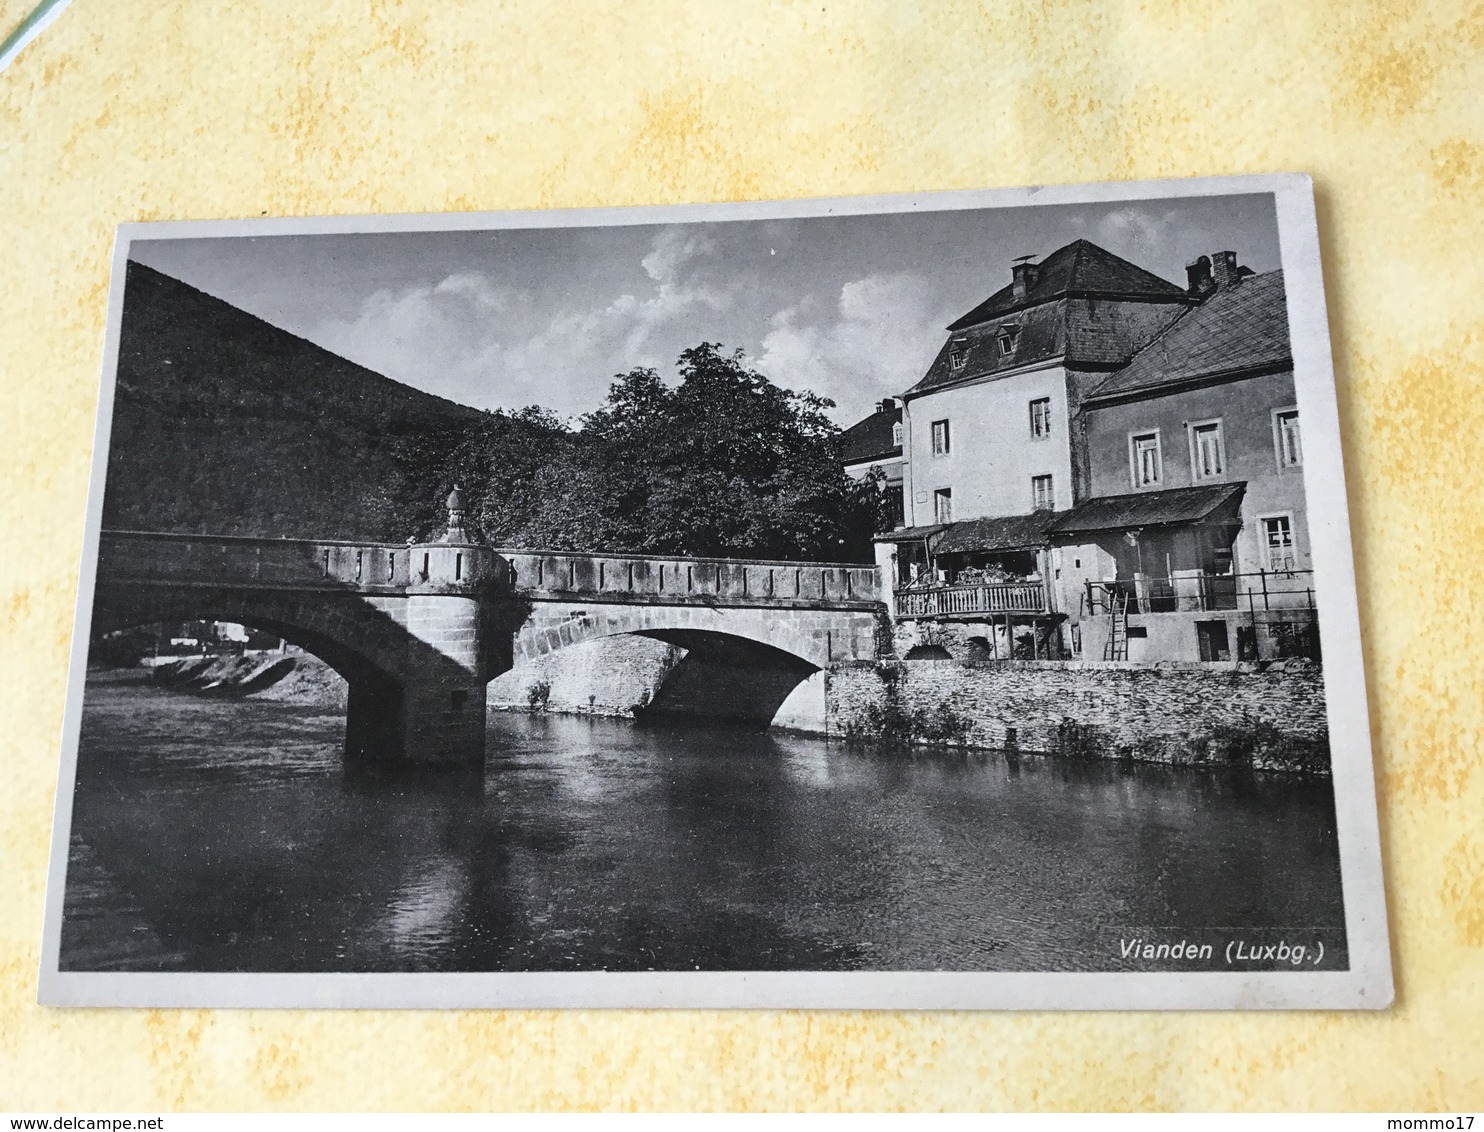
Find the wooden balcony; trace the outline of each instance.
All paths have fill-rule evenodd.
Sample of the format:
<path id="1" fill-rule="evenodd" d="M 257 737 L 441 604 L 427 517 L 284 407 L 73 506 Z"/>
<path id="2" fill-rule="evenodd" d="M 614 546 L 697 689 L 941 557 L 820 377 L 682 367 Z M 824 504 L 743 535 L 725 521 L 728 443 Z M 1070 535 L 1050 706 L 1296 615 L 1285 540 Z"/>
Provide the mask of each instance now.
<path id="1" fill-rule="evenodd" d="M 1048 611 L 1044 584 L 1036 582 L 984 583 L 897 589 L 895 593 L 897 616 L 903 618 L 1015 613 L 1040 614 Z"/>

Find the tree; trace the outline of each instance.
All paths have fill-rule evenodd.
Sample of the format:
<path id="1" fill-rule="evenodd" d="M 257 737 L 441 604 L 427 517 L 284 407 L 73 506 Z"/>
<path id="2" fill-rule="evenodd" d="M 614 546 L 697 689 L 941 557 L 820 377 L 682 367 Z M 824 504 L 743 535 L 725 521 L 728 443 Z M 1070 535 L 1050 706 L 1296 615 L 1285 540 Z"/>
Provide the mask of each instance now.
<path id="1" fill-rule="evenodd" d="M 616 379 L 603 406 L 583 419 L 580 437 L 602 455 L 597 467 L 585 466 L 581 494 L 570 502 L 589 506 L 598 531 L 618 548 L 641 552 L 795 559 L 867 558 L 875 498 L 841 471 L 838 430 L 824 413 L 833 403 L 814 394 L 783 389 L 749 367 L 740 351 L 725 355 L 718 344 L 704 342 L 679 356 L 679 385 L 667 387 L 653 370 L 637 369 Z"/>
<path id="2" fill-rule="evenodd" d="M 653 369 L 640 368 L 616 377 L 602 406 L 582 419 L 580 429 L 568 430 L 542 409 L 492 415 L 463 437 L 431 437 L 419 451 L 443 491 L 454 476 L 463 485 L 480 533 L 495 544 L 547 549 L 811 560 L 868 560 L 882 496 L 876 484 L 846 477 L 839 459 L 839 431 L 824 413 L 833 403 L 814 394 L 783 389 L 749 367 L 740 351 L 725 355 L 718 344 L 703 342 L 678 358 L 679 384 L 669 387 Z"/>
<path id="3" fill-rule="evenodd" d="M 574 434 L 548 410 L 533 405 L 515 412 L 490 411 L 474 422 L 401 436 L 397 446 L 398 482 L 389 488 L 410 520 L 409 528 L 419 539 L 438 535 L 447 520 L 442 502 L 455 484 L 465 499 L 471 533 L 495 545 L 513 545 L 539 508 L 542 494 L 538 486 L 543 468 L 564 459 Z"/>

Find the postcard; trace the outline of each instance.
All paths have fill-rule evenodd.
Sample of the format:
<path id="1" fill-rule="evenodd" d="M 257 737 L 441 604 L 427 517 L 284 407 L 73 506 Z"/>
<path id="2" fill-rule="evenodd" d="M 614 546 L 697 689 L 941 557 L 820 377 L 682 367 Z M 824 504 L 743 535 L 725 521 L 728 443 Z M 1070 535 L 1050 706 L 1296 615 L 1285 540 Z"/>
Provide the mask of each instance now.
<path id="1" fill-rule="evenodd" d="M 1087 1009 L 1385 1008 L 1393 998 L 1360 633 L 1313 192 L 1307 176 L 1282 175 L 884 197 L 603 210 L 125 224 L 117 232 L 48 892 L 39 999 L 58 1006 Z"/>

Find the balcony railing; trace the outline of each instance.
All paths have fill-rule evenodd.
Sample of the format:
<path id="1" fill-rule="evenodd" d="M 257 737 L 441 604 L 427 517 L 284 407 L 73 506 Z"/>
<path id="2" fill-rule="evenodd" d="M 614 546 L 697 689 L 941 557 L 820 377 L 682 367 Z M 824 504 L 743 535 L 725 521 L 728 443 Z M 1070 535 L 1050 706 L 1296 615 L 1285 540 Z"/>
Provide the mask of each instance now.
<path id="1" fill-rule="evenodd" d="M 895 594 L 898 616 L 903 618 L 988 613 L 1043 613 L 1047 611 L 1045 587 L 1041 583 L 1021 582 L 1017 583 L 985 583 L 898 589 Z"/>

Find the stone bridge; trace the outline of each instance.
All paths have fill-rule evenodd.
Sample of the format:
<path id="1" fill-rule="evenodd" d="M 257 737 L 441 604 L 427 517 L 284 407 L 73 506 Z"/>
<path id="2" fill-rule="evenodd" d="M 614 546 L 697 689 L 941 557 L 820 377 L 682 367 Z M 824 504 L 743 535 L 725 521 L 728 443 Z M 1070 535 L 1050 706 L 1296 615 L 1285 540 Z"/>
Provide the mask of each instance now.
<path id="1" fill-rule="evenodd" d="M 476 762 L 484 756 L 486 683 L 515 663 L 602 636 L 639 634 L 684 647 L 692 670 L 684 683 L 696 713 L 766 722 L 791 689 L 831 663 L 875 658 L 881 607 L 877 571 L 871 566 L 548 553 L 489 548 L 468 539 L 452 496 L 448 530 L 437 541 L 400 545 L 103 530 L 93 596 L 92 635 L 160 621 L 215 620 L 240 623 L 266 630 L 317 655 L 346 679 L 349 689 L 345 753 L 350 757 L 430 763 Z"/>

